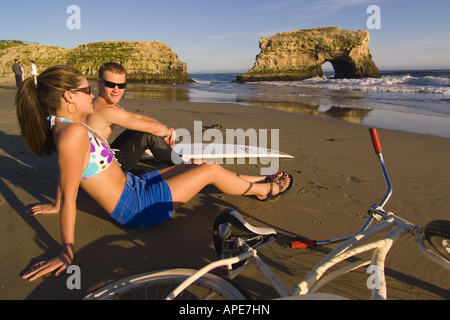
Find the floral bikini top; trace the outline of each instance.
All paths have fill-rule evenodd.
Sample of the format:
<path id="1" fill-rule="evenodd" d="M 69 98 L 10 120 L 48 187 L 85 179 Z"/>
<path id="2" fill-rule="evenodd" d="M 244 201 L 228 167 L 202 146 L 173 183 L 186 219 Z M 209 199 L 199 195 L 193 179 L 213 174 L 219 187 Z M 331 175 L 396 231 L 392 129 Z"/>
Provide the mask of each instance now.
<path id="1" fill-rule="evenodd" d="M 81 175 L 81 181 L 86 180 L 95 176 L 107 169 L 115 158 L 114 155 L 114 151 L 110 147 L 107 141 L 90 128 L 85 124 L 81 122 L 88 130 L 88 134 L 90 143 L 90 161 L 88 165 Z M 52 130 L 55 124 L 55 121 L 58 120 L 62 122 L 73 123 L 73 121 L 63 118 L 54 116 L 50 116 L 48 119 L 50 123 L 50 129 Z M 98 138 L 100 138 L 101 142 Z"/>

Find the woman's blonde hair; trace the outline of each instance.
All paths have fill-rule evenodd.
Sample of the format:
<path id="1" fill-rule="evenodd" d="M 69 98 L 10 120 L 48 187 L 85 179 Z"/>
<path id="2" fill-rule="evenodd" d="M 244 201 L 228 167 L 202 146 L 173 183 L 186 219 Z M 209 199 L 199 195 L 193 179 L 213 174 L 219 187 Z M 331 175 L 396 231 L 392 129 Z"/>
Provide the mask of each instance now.
<path id="1" fill-rule="evenodd" d="M 47 117 L 56 113 L 56 110 L 60 108 L 62 95 L 68 90 L 75 89 L 80 85 L 83 79 L 83 74 L 78 70 L 72 67 L 64 65 L 49 67 L 37 77 L 37 86 L 32 77 L 25 80 L 20 86 L 16 96 L 16 109 L 22 136 L 23 136 L 26 144 L 33 152 L 39 156 L 48 156 L 55 152 L 55 146 L 52 133 L 49 128 L 49 124 Z"/>

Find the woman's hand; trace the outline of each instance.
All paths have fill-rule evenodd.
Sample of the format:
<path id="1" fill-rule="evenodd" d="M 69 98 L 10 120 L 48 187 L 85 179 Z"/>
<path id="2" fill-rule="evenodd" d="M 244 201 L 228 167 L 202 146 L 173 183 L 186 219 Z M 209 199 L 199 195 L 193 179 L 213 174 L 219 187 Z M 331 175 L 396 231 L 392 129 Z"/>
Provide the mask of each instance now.
<path id="1" fill-rule="evenodd" d="M 59 213 L 60 209 L 56 204 L 52 204 L 50 203 L 48 204 L 42 204 L 36 205 L 26 210 L 26 214 L 30 216 L 35 216 L 41 214 L 55 214 Z"/>
<path id="2" fill-rule="evenodd" d="M 30 267 L 26 270 L 22 276 L 23 279 L 28 279 L 29 281 L 33 281 L 44 275 L 52 272 L 56 270 L 55 276 L 57 277 L 61 275 L 67 268 L 71 264 L 72 260 L 69 254 L 65 253 L 61 253 L 60 255 L 52 259 L 45 261 L 40 262 Z"/>

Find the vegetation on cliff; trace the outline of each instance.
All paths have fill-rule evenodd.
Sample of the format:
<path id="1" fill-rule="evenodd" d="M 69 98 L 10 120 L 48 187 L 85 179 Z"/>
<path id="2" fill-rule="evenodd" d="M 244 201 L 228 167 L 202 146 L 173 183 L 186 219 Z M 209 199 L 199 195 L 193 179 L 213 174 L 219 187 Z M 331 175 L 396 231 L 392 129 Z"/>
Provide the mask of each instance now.
<path id="1" fill-rule="evenodd" d="M 187 64 L 180 61 L 175 53 L 165 43 L 155 42 L 143 42 L 118 41 L 114 42 L 100 42 L 85 44 L 73 49 L 66 49 L 54 46 L 17 44 L 13 46 L 9 45 L 0 45 L 0 76 L 11 75 L 11 67 L 16 57 L 27 66 L 30 60 L 34 60 L 40 71 L 53 65 L 60 64 L 68 64 L 82 71 L 88 79 L 95 79 L 99 68 L 104 62 L 114 61 L 123 65 L 128 73 L 128 81 L 133 82 L 156 83 L 183 83 L 191 81 L 187 69 Z"/>

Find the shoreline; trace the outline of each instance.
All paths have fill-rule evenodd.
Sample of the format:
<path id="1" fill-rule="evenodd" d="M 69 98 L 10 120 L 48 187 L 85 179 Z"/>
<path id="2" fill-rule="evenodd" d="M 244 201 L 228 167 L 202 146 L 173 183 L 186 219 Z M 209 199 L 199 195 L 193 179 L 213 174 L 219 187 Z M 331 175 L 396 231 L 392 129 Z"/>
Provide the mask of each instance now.
<path id="1" fill-rule="evenodd" d="M 248 106 L 254 106 L 281 110 L 291 113 L 298 113 L 306 115 L 322 116 L 357 124 L 407 132 L 425 134 L 440 137 L 450 138 L 450 117 L 446 116 L 422 114 L 391 110 L 389 104 L 385 103 L 375 106 L 376 102 L 369 103 L 360 97 L 357 91 L 353 99 L 348 98 L 349 106 L 339 106 L 339 102 L 334 100 L 338 98 L 319 98 L 305 92 L 301 98 L 290 96 L 292 90 L 297 88 L 285 87 L 276 87 L 275 91 L 271 93 L 271 85 L 251 84 L 257 86 L 256 93 L 248 94 L 245 89 L 240 89 L 238 84 L 235 93 L 214 91 L 212 87 L 210 89 L 200 88 L 192 85 L 184 86 L 163 85 L 157 86 L 150 85 L 146 86 L 135 86 L 131 85 L 126 94 L 125 99 L 143 99 L 154 100 L 187 101 L 198 103 L 230 103 Z M 352 91 L 344 90 L 346 96 Z M 283 92 L 288 93 L 285 97 Z"/>
<path id="2" fill-rule="evenodd" d="M 223 129 L 280 129 L 280 150 L 296 157 L 280 161 L 280 169 L 293 174 L 295 183 L 291 191 L 276 201 L 262 203 L 248 198 L 224 195 L 208 187 L 177 212 L 173 218 L 158 226 L 142 230 L 132 230 L 116 225 L 106 215 L 86 194 L 80 191 L 77 203 L 76 249 L 74 263 L 82 269 L 82 290 L 68 290 L 66 284 L 67 274 L 57 279 L 51 275 L 32 283 L 22 280 L 18 274 L 31 262 L 52 256 L 59 251 L 59 217 L 55 215 L 28 217 L 24 214 L 25 207 L 38 202 L 53 201 L 57 176 L 56 157 L 40 159 L 24 146 L 17 123 L 14 105 L 15 88 L 4 88 L 0 89 L 0 149 L 0 187 L 0 245 L 2 256 L 0 264 L 0 299 L 7 300 L 61 299 L 76 300 L 107 283 L 138 273 L 170 267 L 200 268 L 217 258 L 212 245 L 211 229 L 215 217 L 221 210 L 229 207 L 234 208 L 253 225 L 272 227 L 279 233 L 277 242 L 260 250 L 263 259 L 288 287 L 294 285 L 336 245 L 303 250 L 285 249 L 282 245 L 294 237 L 327 239 L 352 233 L 360 229 L 365 220 L 368 207 L 381 199 L 385 191 L 385 184 L 371 144 L 367 126 L 329 118 L 282 112 L 274 109 L 225 103 L 198 103 L 185 101 L 124 99 L 121 104 L 126 110 L 151 116 L 175 128 L 192 129 L 194 121 L 202 121 L 204 125 L 220 124 Z M 429 220 L 448 219 L 450 180 L 448 161 L 450 154 L 450 139 L 384 129 L 378 129 L 383 151 L 394 186 L 394 193 L 386 208 L 413 223 L 424 226 Z M 387 259 L 388 297 L 395 300 L 431 300 L 450 299 L 450 275 L 421 256 L 410 237 L 406 237 L 394 246 Z M 368 275 L 362 270 L 334 282 L 324 288 L 325 292 L 343 295 L 352 299 L 369 299 L 370 293 L 366 286 Z M 275 295 L 256 272 L 249 270 L 235 281 L 243 287 L 248 287 L 257 299 L 270 299 Z M 245 174 L 259 174 L 262 164 L 246 164 L 226 164 L 225 168 Z M 138 166 L 147 171 L 157 169 L 159 164 L 146 160 Z M 121 132 L 115 128 L 111 140 Z"/>
<path id="3" fill-rule="evenodd" d="M 324 117 L 361 125 L 404 132 L 423 134 L 437 137 L 450 138 L 450 118 L 402 112 L 384 109 L 375 109 L 368 107 L 345 107 L 323 106 L 311 97 L 307 97 L 307 102 L 302 102 L 285 100 L 275 101 L 272 96 L 250 97 L 201 90 L 180 85 L 158 84 L 146 84 L 132 83 L 128 87 L 123 100 L 132 99 L 152 101 L 158 100 L 167 101 L 182 101 L 196 103 L 226 103 L 280 110 L 289 113 L 296 113 Z M 0 77 L 0 89 L 15 89 L 14 77 Z M 96 82 L 90 81 L 95 95 L 97 88 Z"/>

